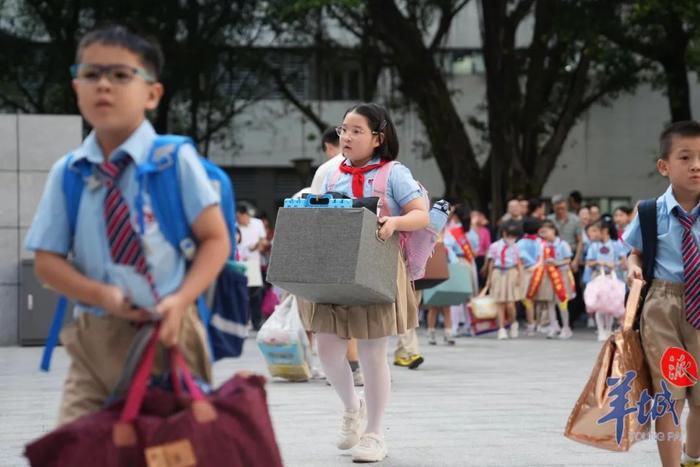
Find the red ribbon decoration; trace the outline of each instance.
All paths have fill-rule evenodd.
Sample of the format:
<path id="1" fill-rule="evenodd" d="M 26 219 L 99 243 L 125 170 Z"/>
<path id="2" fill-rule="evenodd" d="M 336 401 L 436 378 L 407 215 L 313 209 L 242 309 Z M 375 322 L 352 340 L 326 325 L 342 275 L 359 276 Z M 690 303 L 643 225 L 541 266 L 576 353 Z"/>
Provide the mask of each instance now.
<path id="1" fill-rule="evenodd" d="M 462 249 L 465 259 L 469 264 L 473 263 L 474 259 L 474 254 L 469 241 L 464 230 L 462 226 L 458 226 L 453 228 L 449 230 L 450 233 L 455 239 Z"/>

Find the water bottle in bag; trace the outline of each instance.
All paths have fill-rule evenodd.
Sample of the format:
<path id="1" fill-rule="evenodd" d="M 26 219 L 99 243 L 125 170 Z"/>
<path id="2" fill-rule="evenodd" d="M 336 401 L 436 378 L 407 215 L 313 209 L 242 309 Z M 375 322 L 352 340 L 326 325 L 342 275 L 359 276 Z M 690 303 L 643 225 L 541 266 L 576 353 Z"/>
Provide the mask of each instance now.
<path id="1" fill-rule="evenodd" d="M 446 200 L 438 200 L 429 211 L 430 222 L 427 229 L 437 235 L 443 230 L 448 220 L 450 205 Z"/>

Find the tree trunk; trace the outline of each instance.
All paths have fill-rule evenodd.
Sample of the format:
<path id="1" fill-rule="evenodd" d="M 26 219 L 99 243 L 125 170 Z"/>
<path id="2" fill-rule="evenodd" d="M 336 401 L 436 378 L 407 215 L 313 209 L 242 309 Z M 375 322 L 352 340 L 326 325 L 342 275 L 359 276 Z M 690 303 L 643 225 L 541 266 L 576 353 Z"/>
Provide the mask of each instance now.
<path id="1" fill-rule="evenodd" d="M 692 113 L 690 105 L 690 92 L 688 78 L 688 71 L 685 57 L 679 53 L 662 61 L 662 65 L 666 76 L 666 89 L 672 122 L 683 121 L 692 119 Z"/>
<path id="2" fill-rule="evenodd" d="M 515 63 L 515 28 L 508 24 L 506 0 L 482 0 L 483 23 L 482 32 L 483 52 L 486 71 L 489 139 L 491 144 L 490 162 L 491 160 L 491 215 L 493 223 L 505 209 L 506 198 L 509 194 L 507 188 L 511 186 L 510 180 L 512 163 L 518 158 L 518 147 L 517 123 L 519 116 L 520 94 L 517 79 L 518 74 Z"/>
<path id="3" fill-rule="evenodd" d="M 372 22 L 372 30 L 383 45 L 391 51 L 394 66 L 398 73 L 401 81 L 399 88 L 406 98 L 417 106 L 419 117 L 426 130 L 432 151 L 445 183 L 445 194 L 458 197 L 467 201 L 473 206 L 482 209 L 486 208 L 487 200 L 483 196 L 481 171 L 477 163 L 471 142 L 463 123 L 456 110 L 444 78 L 416 25 L 403 15 L 393 1 L 379 0 L 368 0 L 367 10 Z"/>

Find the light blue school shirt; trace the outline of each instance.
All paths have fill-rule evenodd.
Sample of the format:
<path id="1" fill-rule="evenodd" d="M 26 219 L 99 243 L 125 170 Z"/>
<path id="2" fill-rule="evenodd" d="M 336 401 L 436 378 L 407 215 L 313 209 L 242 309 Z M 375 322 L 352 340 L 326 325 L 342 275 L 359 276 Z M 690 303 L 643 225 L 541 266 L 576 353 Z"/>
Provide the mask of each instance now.
<path id="1" fill-rule="evenodd" d="M 569 244 L 565 241 L 557 237 L 554 242 L 550 246 L 554 246 L 555 261 L 561 261 L 567 259 L 571 259 L 573 256 L 573 252 Z"/>
<path id="2" fill-rule="evenodd" d="M 586 255 L 585 261 L 595 261 L 615 264 L 615 271 L 619 277 L 622 277 L 621 258 L 626 256 L 624 245 L 618 240 L 610 239 L 606 242 L 599 241 L 591 243 Z M 586 266 L 583 279 L 585 283 L 590 281 L 594 271 L 598 270 L 600 265 L 593 268 Z"/>
<path id="3" fill-rule="evenodd" d="M 86 186 L 81 197 L 74 239 L 70 238 L 70 230 L 62 184 L 67 155 L 55 162 L 51 169 L 39 204 L 25 242 L 25 248 L 31 251 L 44 250 L 66 256 L 72 251 L 72 262 L 79 271 L 90 278 L 105 283 L 117 285 L 144 283 L 143 277 L 130 266 L 116 266 L 112 260 L 107 238 L 103 209 L 106 188 L 101 184 L 94 189 Z M 162 298 L 174 292 L 180 287 L 185 275 L 185 258 L 163 236 L 153 215 L 149 197 L 144 195 L 144 213 L 145 223 L 142 241 L 146 258 L 154 280 L 158 294 Z M 204 170 L 192 145 L 182 145 L 178 157 L 178 181 L 183 198 L 183 206 L 188 223 L 193 224 L 203 209 L 219 202 L 219 197 Z M 138 187 L 134 166 L 146 162 L 150 150 L 157 135 L 149 121 L 145 120 L 108 158 L 112 161 L 120 160 L 127 154 L 133 159 L 117 182 L 130 211 L 133 228 L 138 232 L 135 204 Z M 82 159 L 86 159 L 97 166 L 105 160 L 93 130 L 73 154 L 72 164 Z M 105 310 L 78 303 L 74 311 L 76 315 L 85 312 L 103 315 Z"/>
<path id="4" fill-rule="evenodd" d="M 508 269 L 517 266 L 520 260 L 520 255 L 517 243 L 513 243 L 513 245 L 508 245 L 502 238 L 492 244 L 489 249 L 487 258 L 494 260 L 494 267 L 504 269 Z M 507 248 L 504 256 L 505 262 L 502 261 L 502 253 L 504 248 Z"/>
<path id="5" fill-rule="evenodd" d="M 392 216 L 399 216 L 403 207 L 412 201 L 422 196 L 419 184 L 413 177 L 409 169 L 403 165 L 397 162 L 391 170 L 387 182 L 386 201 Z M 342 193 L 350 197 L 354 197 L 352 191 L 352 174 L 340 173 L 335 184 L 331 191 Z M 365 180 L 364 179 L 363 197 L 371 197 L 373 193 L 372 185 L 377 173 L 379 169 L 374 169 L 364 174 Z M 331 173 L 328 173 L 323 183 L 323 193 L 328 191 L 328 183 Z M 380 162 L 380 158 L 376 157 L 365 165 L 376 164 Z M 346 159 L 342 164 L 350 165 L 350 162 Z"/>
<path id="6" fill-rule="evenodd" d="M 606 262 L 615 264 L 616 266 L 620 264 L 620 260 L 624 255 L 624 250 L 619 241 L 610 239 L 606 242 L 595 242 L 591 243 L 586 256 L 586 262 L 591 261 Z"/>
<path id="7" fill-rule="evenodd" d="M 683 228 L 672 211 L 676 206 L 683 211 L 672 191 L 672 186 L 669 186 L 665 193 L 656 199 L 657 229 L 657 251 L 655 260 L 654 277 L 661 280 L 678 283 L 684 283 L 682 252 L 681 248 Z M 634 218 L 623 234 L 623 241 L 636 250 L 642 251 L 642 235 L 638 215 Z M 700 239 L 700 226 L 697 221 L 692 228 L 693 238 L 697 244 Z M 697 216 L 700 212 L 700 203 L 692 209 L 690 214 Z"/>
<path id="8" fill-rule="evenodd" d="M 535 265 L 543 254 L 542 240 L 539 238 L 535 239 L 521 238 L 517 243 L 520 253 L 520 258 L 525 268 L 529 268 Z"/>

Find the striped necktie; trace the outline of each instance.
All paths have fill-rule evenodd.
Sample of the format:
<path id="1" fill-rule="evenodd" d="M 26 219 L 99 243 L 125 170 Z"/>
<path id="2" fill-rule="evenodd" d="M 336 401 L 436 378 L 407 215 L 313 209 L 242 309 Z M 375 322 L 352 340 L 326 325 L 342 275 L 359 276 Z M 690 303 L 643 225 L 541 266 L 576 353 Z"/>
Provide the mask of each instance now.
<path id="1" fill-rule="evenodd" d="M 127 156 L 115 162 L 107 161 L 98 166 L 104 183 L 107 189 L 104 202 L 104 215 L 111 256 L 114 263 L 132 266 L 139 273 L 145 276 L 157 301 L 158 297 L 153 280 L 148 268 L 140 237 L 134 229 L 131 222 L 129 208 L 118 186 L 117 182 L 124 170 L 133 160 Z"/>
<path id="2" fill-rule="evenodd" d="M 682 253 L 684 268 L 684 284 L 685 306 L 687 318 L 688 322 L 695 328 L 700 330 L 700 252 L 697 244 L 693 236 L 692 228 L 698 217 L 685 214 L 678 206 L 672 211 L 683 228 L 682 243 Z"/>

